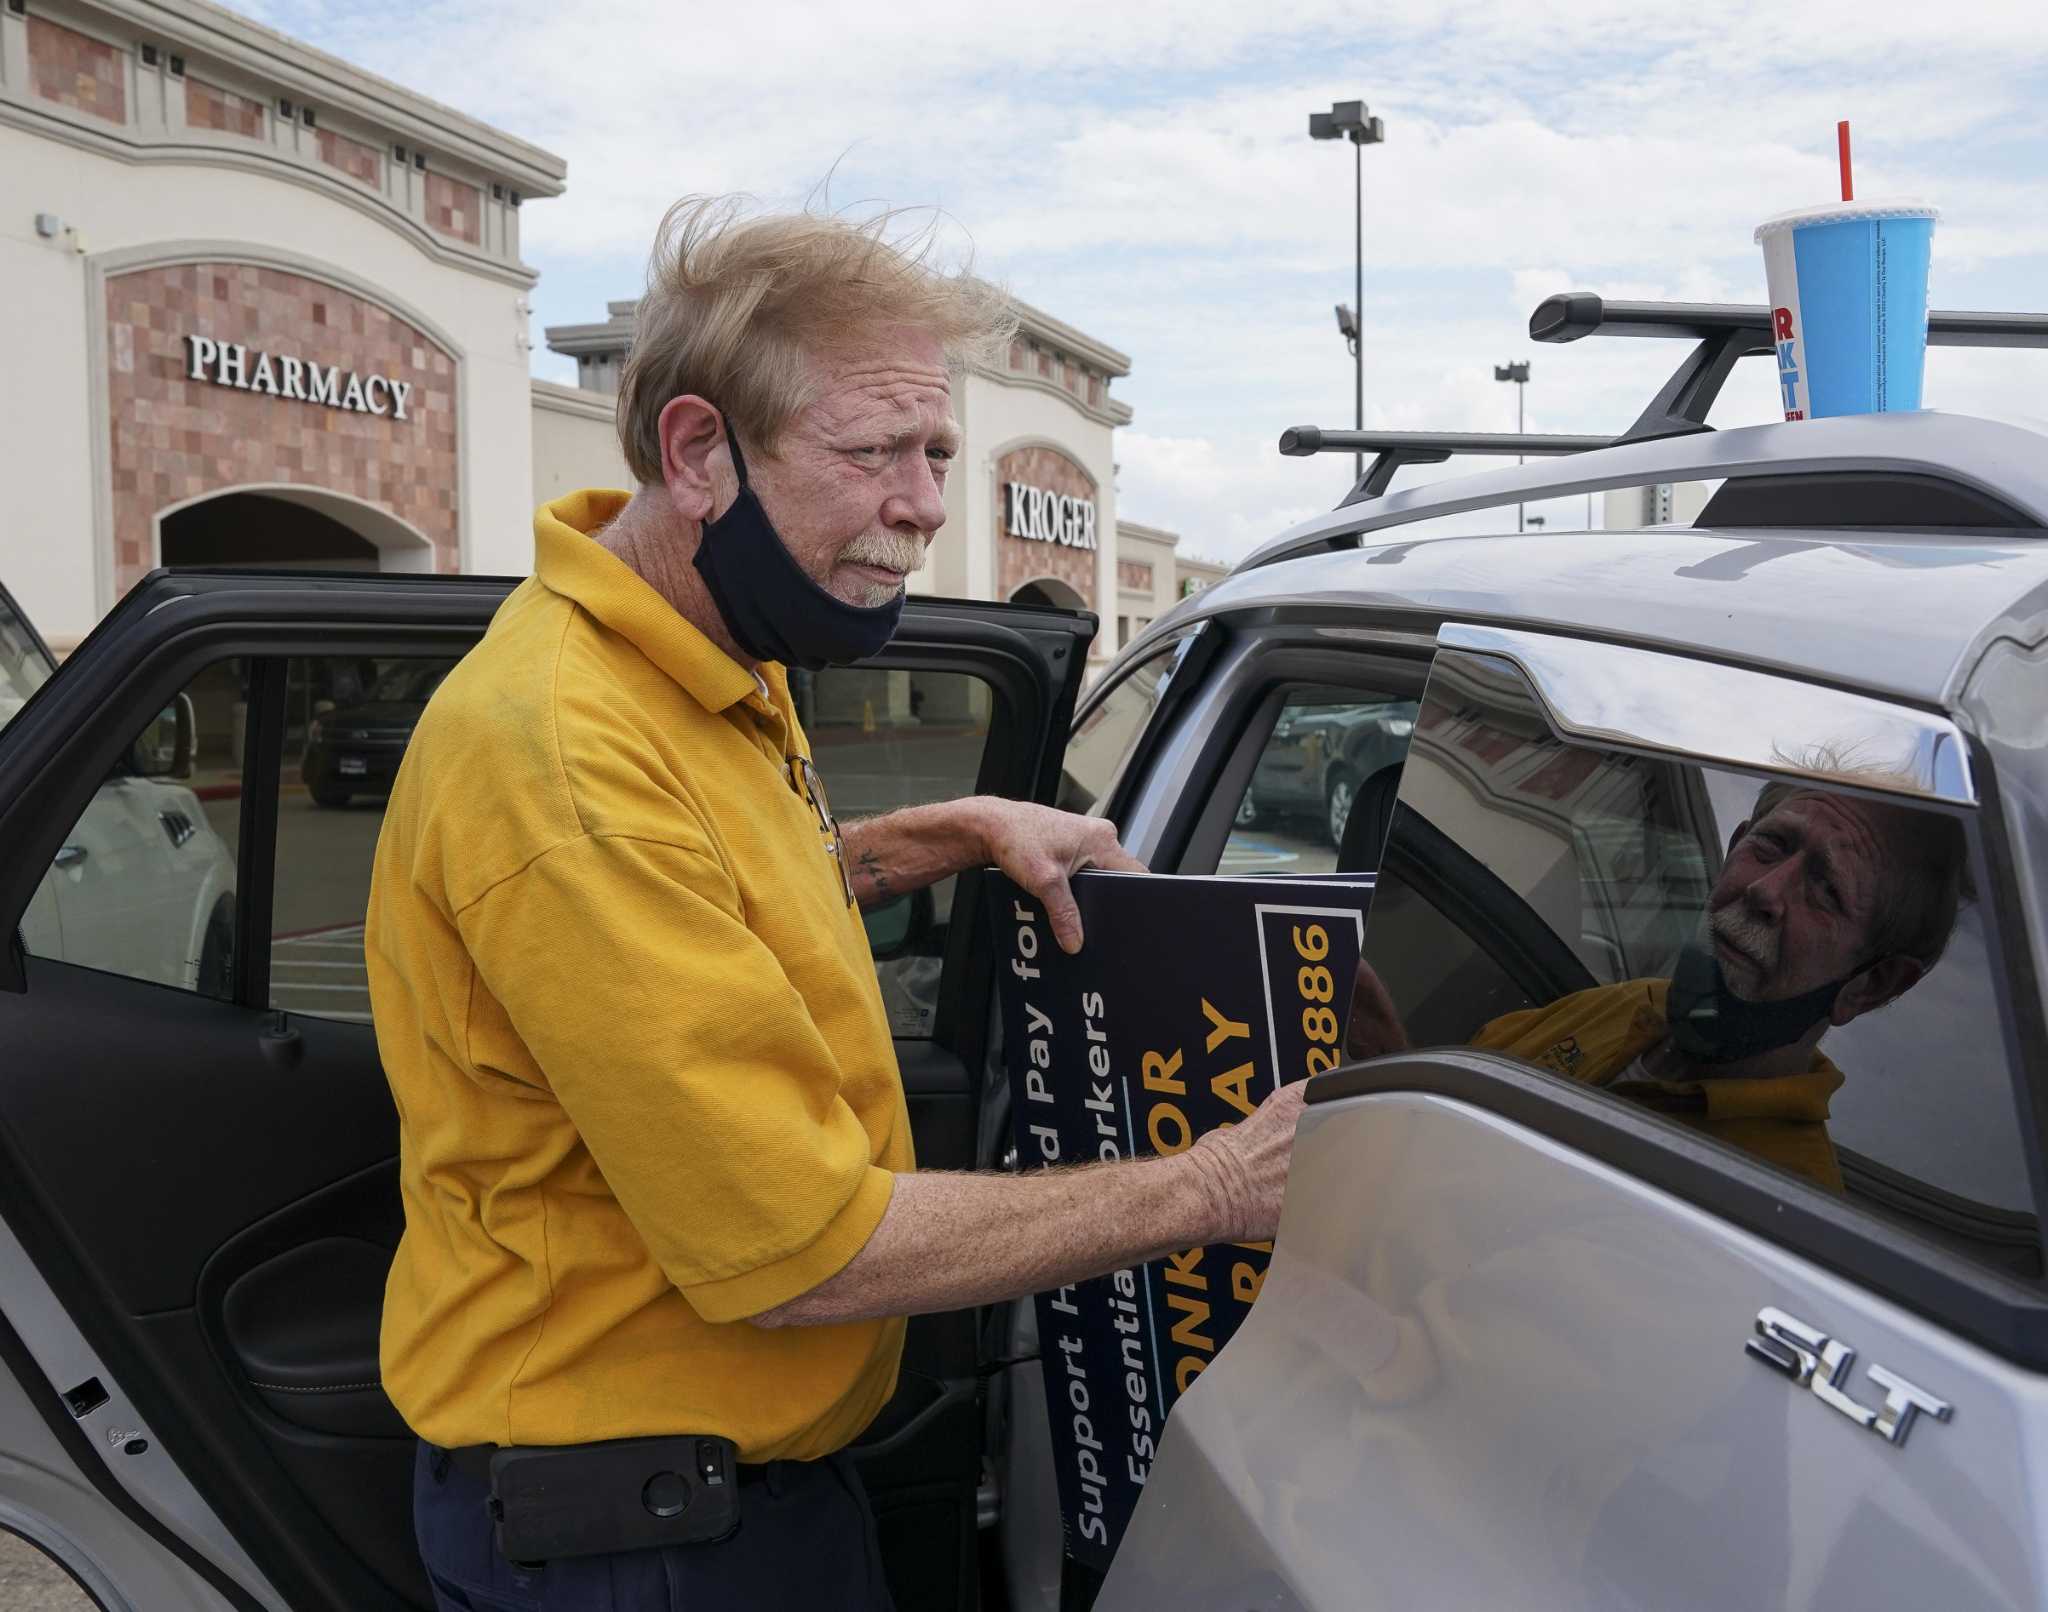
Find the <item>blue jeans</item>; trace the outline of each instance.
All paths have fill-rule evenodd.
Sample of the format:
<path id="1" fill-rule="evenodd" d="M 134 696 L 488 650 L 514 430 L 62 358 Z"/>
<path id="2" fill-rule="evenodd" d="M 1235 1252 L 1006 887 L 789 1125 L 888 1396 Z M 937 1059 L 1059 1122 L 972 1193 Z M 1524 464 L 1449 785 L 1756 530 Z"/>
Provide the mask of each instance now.
<path id="1" fill-rule="evenodd" d="M 465 1475 L 432 1446 L 421 1442 L 416 1456 L 414 1510 L 416 1534 L 439 1612 L 718 1612 L 789 1607 L 816 1612 L 891 1612 L 872 1513 L 851 1462 L 842 1454 L 811 1463 L 778 1463 L 767 1476 L 742 1484 L 739 1530 L 725 1541 L 566 1558 L 531 1567 L 511 1564 L 497 1554 L 485 1505 L 489 1485 L 479 1476 Z"/>

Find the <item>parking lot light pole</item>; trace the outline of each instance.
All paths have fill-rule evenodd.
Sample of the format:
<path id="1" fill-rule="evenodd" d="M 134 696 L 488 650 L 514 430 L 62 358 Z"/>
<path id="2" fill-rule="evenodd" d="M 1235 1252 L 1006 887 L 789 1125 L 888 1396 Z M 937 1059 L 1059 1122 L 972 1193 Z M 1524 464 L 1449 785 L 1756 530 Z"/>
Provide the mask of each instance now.
<path id="1" fill-rule="evenodd" d="M 1328 113 L 1310 113 L 1309 132 L 1314 140 L 1348 139 L 1354 146 L 1355 188 L 1355 307 L 1350 330 L 1345 332 L 1345 311 L 1340 304 L 1338 314 L 1340 331 L 1344 331 L 1351 346 L 1355 370 L 1355 428 L 1362 431 L 1363 366 L 1362 341 L 1357 334 L 1362 323 L 1362 146 L 1384 142 L 1382 119 L 1368 115 L 1364 101 L 1335 102 Z M 1363 452 L 1355 455 L 1355 479 L 1363 479 Z"/>
<path id="2" fill-rule="evenodd" d="M 1517 436 L 1524 433 L 1524 389 L 1529 379 L 1530 364 L 1527 360 L 1494 366 L 1494 377 L 1497 382 L 1514 382 L 1517 387 Z M 1525 531 L 1524 505 L 1517 503 L 1517 531 Z M 1523 456 L 1518 454 L 1517 459 L 1518 464 L 1523 463 Z"/>

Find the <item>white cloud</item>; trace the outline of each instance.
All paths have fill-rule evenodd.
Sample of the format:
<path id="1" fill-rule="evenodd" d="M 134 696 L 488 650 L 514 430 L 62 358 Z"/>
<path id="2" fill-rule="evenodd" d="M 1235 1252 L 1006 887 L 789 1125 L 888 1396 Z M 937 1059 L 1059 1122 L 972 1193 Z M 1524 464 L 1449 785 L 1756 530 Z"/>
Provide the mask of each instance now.
<path id="1" fill-rule="evenodd" d="M 1618 430 L 1631 421 L 1681 354 L 1673 343 L 1594 341 L 1532 349 L 1525 321 L 1543 294 L 1582 287 L 1620 296 L 1759 301 L 1762 269 L 1749 232 L 1763 216 L 1835 193 L 1834 119 L 1854 119 L 1860 194 L 1922 194 L 1941 204 L 1935 303 L 2038 306 L 2048 278 L 2048 219 L 2039 206 L 2048 10 L 2035 0 L 1953 0 L 1938 11 L 1849 0 L 1646 6 L 1639 0 L 1567 0 L 1536 11 L 1517 0 L 1301 0 L 1285 8 L 1219 0 L 1113 5 L 1094 0 L 870 6 L 784 1 L 708 12 L 638 0 L 459 0 L 453 4 L 266 0 L 264 19 L 565 155 L 569 194 L 525 209 L 523 230 L 544 323 L 600 318 L 602 297 L 632 294 L 655 220 L 679 193 L 747 189 L 777 206 L 797 202 L 836 164 L 833 196 L 944 206 L 990 269 L 1022 295 L 1131 354 L 1135 425 L 1119 439 L 1121 513 L 1181 530 L 1187 547 L 1229 558 L 1342 493 L 1347 462 L 1280 460 L 1273 442 L 1288 423 L 1349 424 L 1352 374 L 1329 309 L 1352 295 L 1351 152 L 1306 139 L 1308 110 L 1359 93 L 1387 120 L 1387 144 L 1366 151 L 1366 420 L 1383 428 L 1501 429 L 1513 425 L 1513 394 L 1490 371 L 1506 358 L 1531 358 L 1530 429 Z M 1989 410 L 2026 409 L 2048 374 L 2043 356 L 1943 352 L 1930 363 L 1929 403 Z M 1770 418 L 1771 378 L 1758 362 L 1739 368 L 1717 420 Z"/>

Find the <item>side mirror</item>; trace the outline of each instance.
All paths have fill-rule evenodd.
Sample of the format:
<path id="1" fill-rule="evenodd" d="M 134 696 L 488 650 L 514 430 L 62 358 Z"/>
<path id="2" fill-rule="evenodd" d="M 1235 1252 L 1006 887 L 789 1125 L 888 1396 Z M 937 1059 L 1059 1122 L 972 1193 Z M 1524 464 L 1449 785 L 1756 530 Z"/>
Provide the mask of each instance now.
<path id="1" fill-rule="evenodd" d="M 193 704 L 188 694 L 180 693 L 155 718 L 134 743 L 129 753 L 129 769 L 133 775 L 148 778 L 189 778 L 192 773 L 195 744 L 196 719 Z"/>
<path id="2" fill-rule="evenodd" d="M 888 961 L 913 953 L 930 934 L 935 924 L 935 905 L 930 888 L 921 888 L 905 896 L 863 912 L 862 917 L 872 955 L 878 961 Z"/>

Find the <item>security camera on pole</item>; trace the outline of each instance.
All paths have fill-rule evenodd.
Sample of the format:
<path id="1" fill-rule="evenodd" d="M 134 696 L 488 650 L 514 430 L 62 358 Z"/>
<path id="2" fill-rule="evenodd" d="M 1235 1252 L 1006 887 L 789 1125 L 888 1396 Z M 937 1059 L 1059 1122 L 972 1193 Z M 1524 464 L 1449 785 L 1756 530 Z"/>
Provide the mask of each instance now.
<path id="1" fill-rule="evenodd" d="M 1355 234 L 1356 240 L 1355 311 L 1339 303 L 1337 316 L 1340 332 L 1345 336 L 1355 361 L 1355 428 L 1363 430 L 1363 373 L 1362 342 L 1359 335 L 1362 316 L 1362 146 L 1384 142 L 1382 119 L 1368 115 L 1364 101 L 1335 102 L 1328 113 L 1310 113 L 1309 133 L 1316 140 L 1348 139 L 1354 145 L 1355 167 Z M 1362 479 L 1364 471 L 1363 452 L 1355 454 L 1355 479 Z"/>

